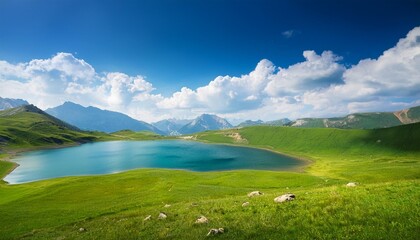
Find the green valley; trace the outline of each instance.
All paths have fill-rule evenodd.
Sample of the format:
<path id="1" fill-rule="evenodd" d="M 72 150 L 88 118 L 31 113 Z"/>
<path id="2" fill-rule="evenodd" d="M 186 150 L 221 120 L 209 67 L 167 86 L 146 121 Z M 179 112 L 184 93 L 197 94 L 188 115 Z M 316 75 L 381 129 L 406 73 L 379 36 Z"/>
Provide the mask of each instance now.
<path id="1" fill-rule="evenodd" d="M 223 239 L 375 239 L 395 238 L 415 239 L 419 233 L 420 205 L 418 201 L 420 197 L 420 123 L 390 128 L 371 130 L 317 129 L 261 126 L 217 131 L 202 132 L 191 137 L 200 141 L 263 148 L 297 157 L 308 162 L 308 166 L 293 172 L 247 170 L 199 173 L 179 170 L 141 169 L 111 175 L 77 177 L 68 177 L 16 185 L 0 184 L 0 230 L 2 239 L 204 239 L 210 228 L 225 228 L 225 233 L 213 237 Z M 1 138 L 10 140 L 11 144 L 6 148 L 15 150 L 80 143 L 87 140 L 94 141 L 125 139 L 157 139 L 162 138 L 150 133 L 124 131 L 110 134 L 72 130 L 40 113 L 24 111 L 1 118 Z M 294 201 L 279 204 L 274 202 L 274 198 L 289 191 L 297 196 Z M 0 173 L 4 176 L 12 166 L 11 162 L 0 161 Z M 202 215 L 210 219 L 208 224 L 195 224 L 196 219 Z M 265 195 L 250 198 L 246 195 L 256 189 Z M 157 219 L 161 211 L 167 215 L 167 219 Z M 356 187 L 346 187 L 347 182 L 356 182 Z M 5 159 L 11 155 L 3 154 L 1 158 Z M 150 214 L 151 220 L 143 220 Z M 241 206 L 245 202 L 249 202 L 248 206 Z M 26 134 L 30 128 L 32 134 Z"/>

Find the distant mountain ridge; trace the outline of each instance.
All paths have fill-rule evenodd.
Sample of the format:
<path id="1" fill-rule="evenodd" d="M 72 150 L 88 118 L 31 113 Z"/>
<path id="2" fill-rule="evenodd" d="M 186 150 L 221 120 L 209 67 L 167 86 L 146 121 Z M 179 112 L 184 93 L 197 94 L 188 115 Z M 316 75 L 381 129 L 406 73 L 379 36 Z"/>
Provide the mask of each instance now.
<path id="1" fill-rule="evenodd" d="M 12 108 L 19 107 L 24 105 L 28 105 L 30 104 L 26 101 L 22 99 L 18 99 L 4 98 L 0 97 L 0 110 L 4 110 Z"/>
<path id="2" fill-rule="evenodd" d="M 237 127 L 241 127 L 256 126 L 283 126 L 288 124 L 291 122 L 288 118 L 284 118 L 282 119 L 271 121 L 267 121 L 265 122 L 261 120 L 251 121 L 253 120 L 247 120 L 237 125 Z"/>
<path id="3" fill-rule="evenodd" d="M 100 131 L 109 133 L 122 130 L 143 131 L 151 131 L 160 134 L 164 133 L 150 124 L 142 121 L 136 120 L 122 113 L 104 110 L 94 107 L 86 107 L 70 102 L 65 102 L 65 103 L 54 108 L 47 109 L 46 112 L 75 126 L 83 130 Z"/>
<path id="4" fill-rule="evenodd" d="M 344 117 L 326 118 L 304 118 L 298 119 L 288 124 L 289 126 L 296 127 L 324 128 L 333 128 L 356 129 L 366 129 L 385 128 L 407 124 L 412 123 L 420 122 L 420 106 L 419 106 L 394 112 L 380 112 L 362 113 L 358 113 L 350 114 Z"/>
<path id="5" fill-rule="evenodd" d="M 179 133 L 184 134 L 188 134 L 205 131 L 208 130 L 218 130 L 231 128 L 233 127 L 226 119 L 218 117 L 219 116 L 207 114 L 202 114 L 191 122 L 179 129 Z"/>
<path id="6" fill-rule="evenodd" d="M 151 124 L 161 131 L 168 135 L 175 136 L 180 135 L 179 130 L 184 126 L 193 121 L 194 120 L 182 119 L 166 119 L 159 121 Z"/>

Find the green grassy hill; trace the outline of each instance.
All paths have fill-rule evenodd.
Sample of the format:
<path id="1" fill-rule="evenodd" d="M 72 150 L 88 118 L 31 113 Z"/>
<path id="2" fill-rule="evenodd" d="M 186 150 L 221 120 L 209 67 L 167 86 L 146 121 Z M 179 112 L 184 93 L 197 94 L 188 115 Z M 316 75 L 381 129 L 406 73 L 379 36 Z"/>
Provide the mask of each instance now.
<path id="1" fill-rule="evenodd" d="M 299 119 L 288 124 L 289 125 L 295 127 L 320 128 L 331 128 L 354 129 L 369 129 L 384 128 L 402 125 L 411 123 L 420 122 L 420 106 L 411 108 L 395 112 L 384 112 L 362 113 L 356 113 L 348 115 L 344 117 L 328 118 L 305 118 Z"/>
<path id="2" fill-rule="evenodd" d="M 109 134 L 95 131 L 83 131 L 46 113 L 32 105 L 27 105 L 16 108 L 0 111 L 0 151 L 5 150 L 10 151 L 43 147 L 56 147 L 83 143 L 95 141 L 118 140 L 136 140 L 159 139 L 161 135 L 146 131 L 135 132 L 127 130 L 117 132 Z"/>
<path id="3" fill-rule="evenodd" d="M 75 127 L 47 114 L 41 110 L 32 105 L 26 105 L 21 107 L 0 111 L 0 143 L 2 148 L 16 148 L 40 146 L 47 146 L 69 144 L 88 142 L 95 140 L 97 138 L 91 134 L 81 131 Z"/>
<path id="4" fill-rule="evenodd" d="M 117 174 L 83 177 L 69 177 L 16 185 L 0 184 L 0 239 L 214 239 L 417 239 L 420 232 L 420 146 L 420 123 L 385 129 L 369 130 L 317 129 L 266 126 L 199 133 L 195 135 L 198 140 L 217 143 L 226 143 L 265 148 L 295 156 L 312 163 L 298 172 L 256 171 L 251 170 L 200 173 L 174 170 L 140 169 Z M 289 191 L 297 196 L 294 201 L 280 204 L 274 203 L 274 198 Z M 225 228 L 225 233 L 214 237 L 206 237 L 209 228 Z M 203 214 L 210 220 L 208 224 L 195 224 L 195 220 Z M 256 190 L 264 192 L 263 196 L 248 198 L 247 193 Z M 165 212 L 169 218 L 161 220 L 157 219 L 159 212 Z M 124 132 L 114 133 L 118 136 L 132 136 L 136 133 Z M 357 182 L 357 186 L 353 188 L 344 186 L 350 181 Z M 249 206 L 241 207 L 243 202 L 249 202 Z M 151 221 L 143 219 L 152 214 Z M 0 174 L 5 166 L 0 163 Z"/>
<path id="5" fill-rule="evenodd" d="M 114 136 L 129 140 L 156 140 L 164 138 L 163 136 L 150 131 L 140 131 L 136 132 L 129 130 L 121 130 L 123 131 L 119 131 L 112 133 L 110 133 Z"/>
<path id="6" fill-rule="evenodd" d="M 368 178 L 372 180 L 381 181 L 391 175 L 397 175 L 404 171 L 401 177 L 406 176 L 410 178 L 414 176 L 420 177 L 418 170 L 420 159 L 420 122 L 391 128 L 370 130 L 313 128 L 274 127 L 262 126 L 215 132 L 206 132 L 197 135 L 197 139 L 211 142 L 226 143 L 235 143 L 231 136 L 237 133 L 244 139 L 237 143 L 270 149 L 309 160 L 315 162 L 306 170 L 313 174 L 333 176 L 341 178 L 354 179 L 358 177 Z M 364 171 L 359 170 L 362 165 Z"/>

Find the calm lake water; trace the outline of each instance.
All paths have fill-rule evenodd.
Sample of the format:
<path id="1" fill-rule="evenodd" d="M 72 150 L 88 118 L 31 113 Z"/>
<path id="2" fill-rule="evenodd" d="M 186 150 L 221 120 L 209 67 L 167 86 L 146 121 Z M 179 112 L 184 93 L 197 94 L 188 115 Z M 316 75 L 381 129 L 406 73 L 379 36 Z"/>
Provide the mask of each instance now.
<path id="1" fill-rule="evenodd" d="M 66 148 L 28 152 L 21 155 L 13 160 L 20 165 L 4 179 L 8 182 L 13 184 L 67 176 L 89 175 L 113 173 L 139 168 L 155 168 L 178 169 L 197 171 L 215 171 L 241 169 L 280 170 L 290 169 L 303 164 L 301 161 L 268 151 L 250 148 L 223 145 L 205 144 L 196 142 L 177 140 L 163 140 L 161 141 L 119 141 L 84 144 L 80 146 Z"/>

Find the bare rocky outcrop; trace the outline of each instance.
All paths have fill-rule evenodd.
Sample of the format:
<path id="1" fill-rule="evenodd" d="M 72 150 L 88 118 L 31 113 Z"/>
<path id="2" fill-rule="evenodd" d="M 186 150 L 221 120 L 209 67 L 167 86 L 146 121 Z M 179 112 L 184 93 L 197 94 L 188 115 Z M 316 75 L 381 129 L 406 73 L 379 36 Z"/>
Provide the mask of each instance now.
<path id="1" fill-rule="evenodd" d="M 247 194 L 249 195 L 246 196 L 250 197 L 253 197 L 262 195 L 265 194 L 259 191 L 253 191 Z"/>
<path id="2" fill-rule="evenodd" d="M 198 218 L 195 222 L 197 224 L 201 224 L 208 223 L 208 219 L 204 216 L 202 216 Z"/>
<path id="3" fill-rule="evenodd" d="M 280 203 L 288 201 L 293 201 L 295 199 L 295 195 L 290 193 L 289 194 L 285 194 L 277 197 L 273 200 L 275 201 L 273 202 Z"/>
<path id="4" fill-rule="evenodd" d="M 233 132 L 227 135 L 227 136 L 232 138 L 235 141 L 233 142 L 240 143 L 248 143 L 248 140 L 247 139 L 242 137 L 238 132 Z"/>
<path id="5" fill-rule="evenodd" d="M 160 214 L 159 212 L 158 219 L 166 219 L 167 218 L 167 214 L 162 212 Z"/>
<path id="6" fill-rule="evenodd" d="M 224 228 L 220 228 L 216 229 L 218 228 L 213 228 L 212 230 L 211 228 L 207 235 L 208 236 L 220 234 L 224 233 Z"/>

